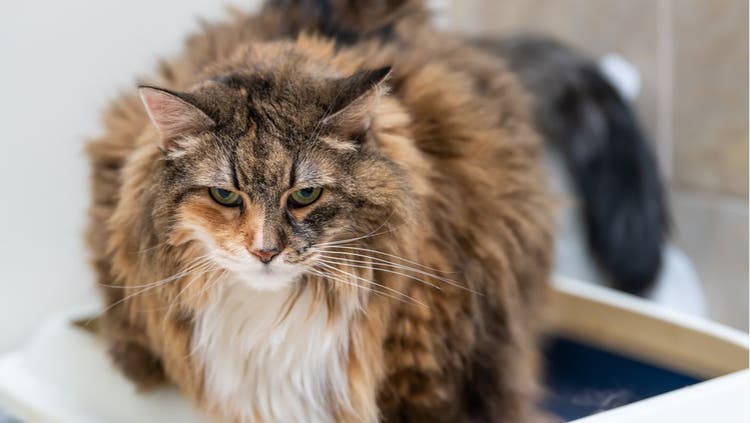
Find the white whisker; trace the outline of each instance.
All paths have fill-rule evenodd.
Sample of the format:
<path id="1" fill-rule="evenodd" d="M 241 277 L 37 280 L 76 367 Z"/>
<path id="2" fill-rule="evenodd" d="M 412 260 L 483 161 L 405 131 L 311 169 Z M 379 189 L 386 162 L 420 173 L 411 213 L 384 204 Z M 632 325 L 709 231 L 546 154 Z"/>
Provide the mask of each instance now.
<path id="1" fill-rule="evenodd" d="M 383 266 L 389 266 L 398 269 L 409 271 L 441 281 L 458 288 L 470 290 L 463 286 L 460 282 L 427 272 L 414 268 L 396 263 L 389 262 L 385 260 L 378 260 L 377 258 L 367 257 L 378 262 L 373 264 L 373 268 L 378 265 Z M 368 261 L 358 260 L 327 255 L 321 253 L 320 256 L 332 260 L 343 260 L 356 263 L 369 263 Z M 427 282 L 423 281 L 429 285 L 433 286 L 438 289 L 442 289 L 440 287 Z M 381 270 L 385 269 L 377 268 Z"/>
<path id="2" fill-rule="evenodd" d="M 353 262 L 366 263 L 373 261 L 377 264 L 387 265 L 404 270 L 408 270 L 424 274 L 431 277 L 440 278 L 434 274 L 425 272 L 420 269 L 414 267 L 367 255 L 348 252 L 339 252 L 325 250 L 318 252 L 319 255 L 331 259 L 340 259 L 349 260 Z M 362 257 L 370 260 L 350 259 L 349 256 Z M 330 255 L 332 254 L 339 254 L 337 255 Z M 450 280 L 457 283 L 457 281 Z M 345 257 L 341 257 L 342 254 Z"/>
<path id="3" fill-rule="evenodd" d="M 215 271 L 217 268 L 213 263 L 209 263 L 207 268 L 197 273 L 190 275 L 192 276 L 188 283 L 184 286 L 172 300 L 168 310 L 171 309 L 174 304 L 177 304 L 179 297 L 197 280 L 199 280 L 199 276 L 202 276 L 208 273 Z"/>
<path id="4" fill-rule="evenodd" d="M 406 294 L 395 289 L 374 281 L 366 279 L 351 273 L 347 272 L 342 269 L 323 263 L 317 263 L 327 268 L 347 275 L 362 281 L 395 293 L 400 296 L 407 298 L 423 306 L 427 307 L 425 304 Z"/>
<path id="5" fill-rule="evenodd" d="M 432 283 L 418 278 L 414 276 L 391 269 L 379 267 L 372 265 L 366 265 L 354 264 L 344 261 L 339 260 L 335 260 L 317 259 L 319 261 L 324 263 L 333 264 L 344 265 L 355 268 L 370 269 L 370 270 L 381 271 L 393 274 L 399 275 L 412 280 L 423 283 L 429 286 L 439 290 L 442 288 Z"/>
<path id="6" fill-rule="evenodd" d="M 101 315 L 109 310 L 126 301 L 136 296 L 144 293 L 150 290 L 164 285 L 182 277 L 197 269 L 209 264 L 208 259 L 205 259 L 198 264 L 195 264 L 190 270 L 182 271 L 179 273 L 157 282 L 150 283 L 145 285 L 145 288 L 139 290 L 122 298 L 106 307 L 90 320 Z M 114 286 L 117 288 L 122 288 L 127 289 L 132 288 L 136 288 L 139 286 Z"/>
<path id="7" fill-rule="evenodd" d="M 471 289 L 461 284 L 460 282 L 437 275 L 418 269 L 412 267 L 365 255 L 359 255 L 378 262 L 372 263 L 368 261 L 359 260 L 333 256 L 325 254 L 331 252 L 324 249 L 315 252 L 318 256 L 324 258 L 319 260 L 327 259 L 341 264 L 350 263 L 352 267 L 357 267 L 370 268 L 377 270 L 398 274 L 403 276 L 426 284 L 439 290 L 442 288 L 435 284 L 416 277 L 412 275 L 401 273 L 391 269 L 380 267 L 386 266 L 411 272 L 432 278 L 450 285 L 477 295 L 484 295 L 481 293 Z"/>
<path id="8" fill-rule="evenodd" d="M 360 289 L 363 289 L 374 294 L 384 296 L 388 298 L 403 302 L 407 302 L 405 299 L 385 292 L 373 290 L 372 288 L 359 285 L 345 279 L 337 277 L 320 269 L 309 269 L 308 271 L 311 273 L 329 280 L 337 281 Z M 428 308 L 425 304 L 405 294 L 396 291 L 402 296 L 424 307 Z M 350 276 L 355 276 L 346 272 Z M 372 281 L 368 281 L 369 283 L 373 283 Z"/>
<path id="9" fill-rule="evenodd" d="M 208 255 L 204 255 L 193 260 L 188 264 L 188 268 L 179 272 L 178 273 L 161 280 L 140 285 L 112 285 L 100 283 L 97 285 L 105 287 L 119 289 L 146 288 L 159 285 L 179 278 L 186 275 L 195 269 L 205 264 L 208 257 Z"/>
<path id="10" fill-rule="evenodd" d="M 392 254 L 368 248 L 353 246 L 332 246 L 320 251 L 324 251 L 328 253 L 341 254 L 359 255 L 359 254 L 342 251 L 336 251 L 330 249 L 340 249 L 353 250 L 363 252 L 368 252 L 392 258 L 398 259 L 426 270 L 449 274 L 455 274 L 458 272 L 452 272 L 430 267 L 408 259 Z M 360 255 L 369 258 L 374 258 L 374 257 L 367 255 Z"/>
<path id="11" fill-rule="evenodd" d="M 393 228 L 387 231 L 382 232 L 377 234 L 377 232 L 386 225 L 393 214 L 392 211 L 384 221 L 384 222 L 375 229 L 369 233 L 364 235 L 352 238 L 341 240 L 332 241 L 316 244 L 316 246 L 320 246 L 337 245 L 345 244 L 359 240 L 369 238 L 380 235 L 392 232 L 398 228 Z"/>

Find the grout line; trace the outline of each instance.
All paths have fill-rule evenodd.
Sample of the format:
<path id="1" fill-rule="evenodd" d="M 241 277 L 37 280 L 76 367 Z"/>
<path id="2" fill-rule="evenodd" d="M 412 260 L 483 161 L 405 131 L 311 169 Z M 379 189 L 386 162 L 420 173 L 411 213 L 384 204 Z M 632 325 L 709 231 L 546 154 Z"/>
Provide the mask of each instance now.
<path id="1" fill-rule="evenodd" d="M 657 57 L 658 62 L 657 93 L 657 127 L 659 143 L 657 147 L 661 171 L 667 181 L 671 181 L 673 177 L 673 136 L 674 132 L 673 123 L 673 79 L 674 75 L 673 68 L 673 58 L 674 50 L 672 20 L 672 0 L 658 0 Z"/>

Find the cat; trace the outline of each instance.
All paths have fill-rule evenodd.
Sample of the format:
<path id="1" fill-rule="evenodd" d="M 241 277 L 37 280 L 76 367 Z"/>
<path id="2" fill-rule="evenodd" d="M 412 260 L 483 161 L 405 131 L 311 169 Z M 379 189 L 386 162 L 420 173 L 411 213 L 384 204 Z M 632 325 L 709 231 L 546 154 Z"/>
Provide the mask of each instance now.
<path id="1" fill-rule="evenodd" d="M 629 293 L 646 296 L 653 290 L 660 274 L 669 231 L 669 209 L 658 167 L 648 139 L 632 109 L 595 63 L 584 54 L 556 40 L 540 35 L 526 34 L 500 38 L 487 37 L 470 40 L 475 46 L 503 58 L 533 96 L 535 122 L 553 159 L 562 163 L 565 170 L 558 179 L 569 179 L 581 203 L 581 213 L 589 251 L 612 287 Z"/>
<path id="2" fill-rule="evenodd" d="M 225 421 L 254 422 L 344 421 L 477 422 L 529 422 L 547 419 L 538 409 L 538 338 L 549 283 L 553 238 L 553 202 L 547 189 L 527 93 L 501 60 L 432 28 L 421 1 L 305 1 L 271 0 L 255 16 L 237 12 L 231 21 L 209 25 L 188 40 L 184 54 L 163 62 L 157 76 L 115 100 L 105 114 L 105 134 L 88 142 L 93 191 L 88 240 L 105 305 L 101 323 L 114 363 L 143 390 L 171 381 L 204 412 Z"/>

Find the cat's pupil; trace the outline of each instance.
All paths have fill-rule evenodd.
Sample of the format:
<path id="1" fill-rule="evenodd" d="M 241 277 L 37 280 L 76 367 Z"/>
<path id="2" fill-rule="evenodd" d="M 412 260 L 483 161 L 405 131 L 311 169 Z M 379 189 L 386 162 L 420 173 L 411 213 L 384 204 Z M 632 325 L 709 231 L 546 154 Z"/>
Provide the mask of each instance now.
<path id="1" fill-rule="evenodd" d="M 230 196 L 231 194 L 231 192 L 226 190 L 221 189 L 217 189 L 218 194 L 223 198 L 226 198 Z"/>
<path id="2" fill-rule="evenodd" d="M 301 197 L 310 197 L 313 193 L 314 189 L 312 188 L 307 188 L 300 190 Z"/>

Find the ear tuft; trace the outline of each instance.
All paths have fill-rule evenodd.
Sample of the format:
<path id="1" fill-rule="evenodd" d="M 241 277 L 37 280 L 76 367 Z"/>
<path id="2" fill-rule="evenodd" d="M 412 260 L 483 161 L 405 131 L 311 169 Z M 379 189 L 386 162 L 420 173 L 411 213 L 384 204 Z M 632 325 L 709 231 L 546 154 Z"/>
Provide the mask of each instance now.
<path id="1" fill-rule="evenodd" d="M 348 77 L 337 80 L 334 84 L 334 103 L 331 108 L 334 113 L 339 112 L 371 92 L 375 88 L 378 86 L 387 78 L 391 71 L 391 66 L 386 66 L 377 69 L 360 71 Z"/>
<path id="2" fill-rule="evenodd" d="M 391 72 L 391 67 L 387 66 L 377 69 L 360 71 L 348 77 L 335 80 L 332 85 L 332 103 L 330 107 L 331 113 L 323 119 L 323 126 L 334 128 L 343 133 L 352 140 L 359 141 L 370 126 L 372 117 L 371 105 L 380 95 L 383 91 L 378 89 Z"/>
<path id="3" fill-rule="evenodd" d="M 139 86 L 139 93 L 151 121 L 160 134 L 162 143 L 166 151 L 175 147 L 174 139 L 179 136 L 208 129 L 216 124 L 213 120 L 197 107 L 188 101 L 185 95 L 160 88 L 149 86 Z"/>

